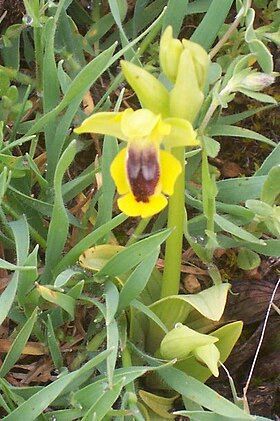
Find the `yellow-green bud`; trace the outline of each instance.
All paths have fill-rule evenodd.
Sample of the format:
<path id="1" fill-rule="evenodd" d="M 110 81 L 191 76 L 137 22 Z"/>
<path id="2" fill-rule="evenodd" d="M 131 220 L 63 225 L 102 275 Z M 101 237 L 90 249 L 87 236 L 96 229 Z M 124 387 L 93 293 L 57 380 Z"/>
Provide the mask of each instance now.
<path id="1" fill-rule="evenodd" d="M 190 51 L 193 63 L 195 68 L 197 80 L 200 88 L 203 92 L 205 84 L 209 65 L 210 64 L 210 60 L 208 55 L 204 48 L 202 47 L 198 44 L 188 40 L 184 39 L 182 41 L 185 50 L 186 49 Z"/>
<path id="2" fill-rule="evenodd" d="M 127 81 L 135 92 L 143 108 L 147 108 L 156 114 L 160 114 L 164 117 L 168 116 L 169 102 L 169 94 L 166 88 L 151 74 L 142 68 L 131 63 L 126 61 L 121 61 L 121 67 L 124 75 Z"/>
<path id="3" fill-rule="evenodd" d="M 190 50 L 186 49 L 181 53 L 176 82 L 170 93 L 170 116 L 186 119 L 192 123 L 197 115 L 203 102 L 204 98 L 203 92 L 201 90 L 199 85 L 195 67 L 191 52 Z"/>
<path id="4" fill-rule="evenodd" d="M 163 73 L 167 76 L 169 80 L 175 83 L 175 79 L 176 80 L 180 56 L 183 50 L 183 46 L 181 42 L 177 39 L 173 38 L 173 31 L 171 26 L 168 26 L 165 30 L 161 38 L 160 44 L 159 55 L 160 63 Z"/>
<path id="5" fill-rule="evenodd" d="M 179 359 L 183 359 L 187 357 L 192 351 L 199 347 L 207 345 L 212 344 L 219 339 L 212 336 L 199 333 L 195 331 L 180 323 L 177 323 L 175 328 L 170 331 L 166 335 L 163 339 L 160 346 L 160 352 L 163 358 L 170 359 L 176 358 Z"/>

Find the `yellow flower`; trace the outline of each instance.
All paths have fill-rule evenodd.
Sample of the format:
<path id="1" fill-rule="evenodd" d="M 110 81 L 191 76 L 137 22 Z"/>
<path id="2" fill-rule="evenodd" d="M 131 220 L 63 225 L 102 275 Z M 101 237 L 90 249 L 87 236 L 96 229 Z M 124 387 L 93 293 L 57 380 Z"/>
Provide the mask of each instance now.
<path id="1" fill-rule="evenodd" d="M 142 109 L 135 111 L 128 109 L 123 112 L 104 112 L 98 113 L 84 120 L 81 126 L 75 129 L 76 133 L 91 132 L 114 136 L 121 140 L 127 142 L 127 146 L 118 153 L 111 165 L 111 174 L 120 195 L 118 205 L 121 211 L 130 216 L 139 216 L 143 218 L 149 217 L 161 211 L 168 204 L 166 196 L 173 195 L 175 181 L 182 170 L 180 163 L 170 152 L 160 149 L 161 142 L 167 149 L 176 146 L 195 146 L 199 144 L 192 126 L 188 121 L 177 118 L 170 118 L 162 119 L 160 114 L 156 115 L 148 109 Z"/>

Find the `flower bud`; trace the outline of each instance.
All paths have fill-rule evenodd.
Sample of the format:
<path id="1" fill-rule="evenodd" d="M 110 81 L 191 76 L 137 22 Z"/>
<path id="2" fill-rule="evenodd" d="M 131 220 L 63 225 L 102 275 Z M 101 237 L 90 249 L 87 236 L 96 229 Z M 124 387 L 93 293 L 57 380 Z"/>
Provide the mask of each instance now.
<path id="1" fill-rule="evenodd" d="M 272 75 L 268 74 L 259 72 L 255 72 L 248 75 L 243 79 L 240 81 L 239 88 L 243 88 L 248 89 L 252 91 L 260 91 L 274 83 L 275 79 L 276 78 Z"/>
<path id="2" fill-rule="evenodd" d="M 199 333 L 195 331 L 180 323 L 177 323 L 175 328 L 168 332 L 162 341 L 160 347 L 160 352 L 163 358 L 170 359 L 176 358 L 179 359 L 183 359 L 187 357 L 192 351 L 199 347 L 212 344 L 219 340 L 216 337 Z"/>
<path id="3" fill-rule="evenodd" d="M 168 115 L 169 99 L 169 95 L 167 89 L 152 75 L 148 72 L 142 68 L 131 63 L 126 61 L 121 61 L 121 67 L 124 75 L 127 81 L 132 88 L 135 92 L 143 108 L 147 108 L 156 114 L 160 114 L 164 117 Z"/>
<path id="4" fill-rule="evenodd" d="M 203 91 L 204 89 L 205 84 L 207 75 L 208 68 L 210 63 L 210 60 L 208 55 L 204 48 L 202 47 L 198 44 L 188 40 L 184 39 L 182 41 L 185 50 L 186 49 L 190 51 L 192 60 L 195 68 L 196 76 L 200 90 Z"/>
<path id="5" fill-rule="evenodd" d="M 181 53 L 176 82 L 170 93 L 170 115 L 173 117 L 177 117 L 185 119 L 193 123 L 203 102 L 204 96 L 200 87 L 191 51 L 186 49 Z M 203 76 L 201 74 L 199 78 Z"/>
<path id="6" fill-rule="evenodd" d="M 181 42 L 177 39 L 173 38 L 173 31 L 171 26 L 168 26 L 165 30 L 161 38 L 160 45 L 159 54 L 160 64 L 163 72 L 168 78 L 171 82 L 175 83 L 180 57 L 183 50 L 183 46 Z"/>

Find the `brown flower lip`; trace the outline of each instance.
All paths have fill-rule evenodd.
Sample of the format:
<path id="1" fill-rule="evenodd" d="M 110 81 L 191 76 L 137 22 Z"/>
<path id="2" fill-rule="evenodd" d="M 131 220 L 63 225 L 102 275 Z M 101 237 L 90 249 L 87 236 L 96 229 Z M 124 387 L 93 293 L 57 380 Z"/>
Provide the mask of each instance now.
<path id="1" fill-rule="evenodd" d="M 126 166 L 127 176 L 133 195 L 137 201 L 146 203 L 149 202 L 149 197 L 154 194 L 160 178 L 160 169 L 158 157 L 158 153 L 155 147 L 151 146 L 142 149 L 131 147 L 128 148 Z"/>

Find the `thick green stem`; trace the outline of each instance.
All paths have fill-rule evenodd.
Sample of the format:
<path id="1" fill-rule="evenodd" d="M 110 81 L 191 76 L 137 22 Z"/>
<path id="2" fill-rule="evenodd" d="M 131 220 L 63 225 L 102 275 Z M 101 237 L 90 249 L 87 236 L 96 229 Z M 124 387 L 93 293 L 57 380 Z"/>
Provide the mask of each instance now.
<path id="1" fill-rule="evenodd" d="M 176 181 L 174 193 L 169 199 L 168 220 L 168 228 L 174 229 L 166 242 L 165 263 L 162 284 L 161 297 L 164 297 L 178 294 L 179 290 L 181 267 L 182 244 L 183 238 L 184 214 L 185 205 L 184 204 L 185 180 L 185 150 L 184 146 L 179 148 L 174 148 L 172 152 L 175 157 L 180 161 L 182 168 L 182 172 Z"/>

